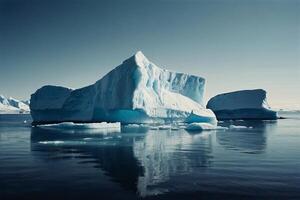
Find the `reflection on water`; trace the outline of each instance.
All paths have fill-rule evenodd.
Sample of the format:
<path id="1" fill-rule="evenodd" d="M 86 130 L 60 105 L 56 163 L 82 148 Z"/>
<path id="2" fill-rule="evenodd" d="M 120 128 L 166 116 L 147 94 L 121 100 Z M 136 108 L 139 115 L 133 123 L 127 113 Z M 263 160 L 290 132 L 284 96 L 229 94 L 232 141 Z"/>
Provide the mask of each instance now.
<path id="1" fill-rule="evenodd" d="M 161 184 L 170 180 L 172 176 L 189 173 L 192 173 L 200 167 L 205 167 L 210 165 L 209 158 L 210 160 L 211 144 L 211 138 L 209 133 L 205 133 L 196 135 L 191 135 L 183 131 L 179 132 L 164 131 L 160 131 L 160 133 L 155 132 L 151 132 L 142 140 L 135 141 L 133 147 L 135 156 L 141 163 L 144 169 L 144 174 L 138 178 L 138 190 L 140 195 L 143 196 L 158 194 L 168 191 L 168 186 Z M 196 143 L 198 147 L 197 152 L 190 151 L 195 147 Z M 196 152 L 197 156 L 194 156 Z"/>
<path id="2" fill-rule="evenodd" d="M 232 130 L 233 134 L 228 134 L 228 132 L 220 132 L 216 135 L 217 141 L 222 146 L 227 149 L 241 151 L 239 152 L 254 154 L 258 153 L 262 153 L 266 148 L 267 142 L 267 138 L 266 133 L 271 132 L 274 127 L 274 124 L 276 124 L 276 121 L 237 121 L 233 124 L 240 126 L 251 127 L 251 128 L 240 130 Z M 224 126 L 228 127 L 233 123 L 229 121 L 224 121 L 226 122 L 220 123 Z"/>
<path id="3" fill-rule="evenodd" d="M 77 159 L 84 171 L 86 165 L 90 165 L 102 172 L 115 183 L 127 191 L 142 197 L 154 197 L 158 195 L 171 195 L 174 200 L 174 194 L 181 193 L 193 194 L 222 199 L 230 194 L 229 199 L 233 199 L 232 194 L 236 194 L 235 198 L 239 199 L 245 196 L 274 197 L 288 195 L 297 196 L 298 187 L 296 183 L 299 181 L 295 169 L 298 165 L 295 161 L 295 152 L 293 144 L 283 152 L 289 153 L 291 159 L 281 162 L 286 156 L 280 151 L 276 153 L 277 148 L 277 122 L 265 121 L 251 121 L 247 122 L 243 121 L 233 122 L 220 122 L 220 126 L 227 126 L 231 124 L 250 127 L 252 128 L 240 130 L 223 130 L 199 133 L 195 134 L 189 133 L 184 130 L 155 130 L 127 128 L 118 133 L 109 131 L 104 134 L 75 131 L 75 133 L 64 130 L 54 129 L 31 128 L 31 147 L 32 155 L 44 162 L 53 162 L 60 160 Z M 288 138 L 287 142 L 291 142 Z"/>
<path id="4" fill-rule="evenodd" d="M 114 181 L 119 183 L 126 189 L 136 192 L 136 187 L 138 176 L 143 173 L 142 169 L 138 164 L 138 162 L 134 155 L 132 147 L 133 138 L 123 138 L 119 133 L 113 133 L 101 135 L 102 134 L 93 135 L 84 133 L 70 134 L 70 132 L 63 129 L 62 130 L 54 129 L 48 129 L 33 127 L 31 130 L 31 151 L 39 151 L 48 152 L 53 155 L 46 157 L 41 157 L 41 159 L 59 159 L 62 153 L 64 159 L 70 158 L 71 159 L 75 157 L 78 158 L 91 158 L 87 160 L 79 161 L 83 164 L 92 163 L 95 168 L 99 168 L 105 171 L 107 175 L 111 177 Z"/>
<path id="5" fill-rule="evenodd" d="M 200 167 L 205 167 L 210 165 L 211 141 L 211 133 L 189 134 L 183 130 L 177 131 L 164 130 L 159 132 L 150 130 L 146 133 L 137 133 L 134 129 L 132 134 L 128 133 L 121 133 L 123 134 L 114 133 L 102 135 L 94 135 L 82 133 L 72 134 L 68 131 L 64 130 L 39 128 L 33 127 L 31 130 L 31 148 L 33 152 L 40 151 L 51 153 L 48 157 L 42 157 L 42 159 L 55 159 L 60 158 L 59 154 L 63 154 L 63 159 L 78 157 L 88 156 L 94 160 L 88 163 L 94 163 L 94 167 L 104 170 L 106 174 L 125 188 L 138 193 L 140 196 L 144 196 L 162 193 L 168 191 L 168 187 L 159 184 L 169 181 L 171 177 L 176 175 L 192 173 Z M 69 153 L 69 156 L 64 155 Z M 191 150 L 198 149 L 195 151 Z"/>

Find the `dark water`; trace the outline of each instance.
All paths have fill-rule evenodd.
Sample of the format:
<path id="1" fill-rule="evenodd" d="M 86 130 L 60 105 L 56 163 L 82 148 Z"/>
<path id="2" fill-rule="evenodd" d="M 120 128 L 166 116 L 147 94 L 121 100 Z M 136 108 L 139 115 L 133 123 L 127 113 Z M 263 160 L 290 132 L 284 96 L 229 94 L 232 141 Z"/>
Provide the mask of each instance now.
<path id="1" fill-rule="evenodd" d="M 197 133 L 189 133 L 183 130 L 158 130 L 128 129 L 120 133 L 108 133 L 104 134 L 82 130 L 74 130 L 31 128 L 28 115 L 1 115 L 0 120 L 0 199 L 113 199 L 136 199 L 140 198 L 151 199 L 300 199 L 300 119 L 297 114 L 293 118 L 275 121 L 223 122 L 221 126 L 227 126 L 231 124 L 251 126 L 253 129 L 216 131 Z"/>

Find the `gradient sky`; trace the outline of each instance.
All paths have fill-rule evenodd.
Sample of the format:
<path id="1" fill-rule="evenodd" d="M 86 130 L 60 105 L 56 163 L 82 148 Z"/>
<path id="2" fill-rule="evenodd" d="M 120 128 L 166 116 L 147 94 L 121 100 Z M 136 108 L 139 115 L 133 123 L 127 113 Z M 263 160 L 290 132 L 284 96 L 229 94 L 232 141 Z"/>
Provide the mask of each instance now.
<path id="1" fill-rule="evenodd" d="M 300 104 L 300 0 L 259 0 L 213 1 L 169 0 L 157 1 L 151 0 L 129 1 L 120 0 L 100 1 L 51 0 L 47 1 L 39 0 L 0 0 L 0 94 L 11 96 L 21 99 L 29 99 L 31 93 L 43 85 L 48 84 L 61 85 L 74 88 L 82 87 L 93 83 L 140 49 L 149 59 L 159 66 L 168 69 L 202 76 L 207 79 L 206 92 L 206 99 L 219 93 L 242 89 L 263 88 L 268 91 L 269 103 L 275 107 L 292 107 Z"/>

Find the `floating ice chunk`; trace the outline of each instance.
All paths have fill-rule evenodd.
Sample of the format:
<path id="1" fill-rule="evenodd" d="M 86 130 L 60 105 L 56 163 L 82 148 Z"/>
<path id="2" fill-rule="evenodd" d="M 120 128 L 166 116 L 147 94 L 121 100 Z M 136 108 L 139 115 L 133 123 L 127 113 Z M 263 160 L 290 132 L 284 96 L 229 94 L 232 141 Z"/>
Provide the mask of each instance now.
<path id="1" fill-rule="evenodd" d="M 214 130 L 218 127 L 209 123 L 199 123 L 195 122 L 190 124 L 186 127 L 186 130 L 193 131 L 197 131 L 210 130 Z"/>
<path id="2" fill-rule="evenodd" d="M 105 140 L 109 140 L 114 138 L 110 136 L 105 137 L 103 139 Z"/>
<path id="3" fill-rule="evenodd" d="M 207 123 L 192 123 L 188 125 L 185 129 L 189 131 L 197 131 L 212 130 L 227 130 L 228 128 L 226 127 L 218 126 Z"/>
<path id="4" fill-rule="evenodd" d="M 141 126 L 137 124 L 127 124 L 129 125 L 124 125 L 124 128 L 138 128 Z"/>
<path id="5" fill-rule="evenodd" d="M 254 127 L 240 126 L 235 125 L 231 125 L 230 124 L 229 129 L 251 129 Z"/>
<path id="6" fill-rule="evenodd" d="M 157 128 L 160 130 L 169 130 L 173 127 L 170 125 L 162 125 Z"/>
<path id="7" fill-rule="evenodd" d="M 179 124 L 177 127 L 180 129 L 184 129 L 189 125 L 185 123 L 181 123 L 183 124 Z"/>
<path id="8" fill-rule="evenodd" d="M 63 144 L 65 142 L 63 141 L 41 141 L 38 143 L 43 144 L 57 144 L 55 145 L 59 144 Z"/>
<path id="9" fill-rule="evenodd" d="M 155 126 L 151 126 L 150 129 L 151 130 L 159 130 L 159 127 Z"/>
<path id="10" fill-rule="evenodd" d="M 63 123 L 51 124 L 38 125 L 38 127 L 44 127 L 55 128 L 72 129 L 103 129 L 116 128 L 120 128 L 121 124 L 119 122 L 113 123 L 108 123 L 104 122 L 98 123 L 81 123 L 65 122 L 61 122 Z"/>
<path id="11" fill-rule="evenodd" d="M 136 128 L 134 129 L 141 128 L 149 128 L 149 126 L 145 124 L 129 124 L 122 126 L 125 128 Z"/>
<path id="12" fill-rule="evenodd" d="M 59 133 L 76 134 L 105 134 L 112 133 L 121 132 L 121 125 L 119 122 L 113 123 L 108 123 L 104 122 L 98 123 L 80 123 L 66 122 L 62 122 L 64 123 L 52 124 L 38 125 L 37 127 L 50 130 L 56 130 L 61 132 Z"/>
<path id="13" fill-rule="evenodd" d="M 147 132 L 150 128 L 150 126 L 146 124 L 128 124 L 126 125 L 122 125 L 122 132 L 131 133 L 143 133 Z"/>

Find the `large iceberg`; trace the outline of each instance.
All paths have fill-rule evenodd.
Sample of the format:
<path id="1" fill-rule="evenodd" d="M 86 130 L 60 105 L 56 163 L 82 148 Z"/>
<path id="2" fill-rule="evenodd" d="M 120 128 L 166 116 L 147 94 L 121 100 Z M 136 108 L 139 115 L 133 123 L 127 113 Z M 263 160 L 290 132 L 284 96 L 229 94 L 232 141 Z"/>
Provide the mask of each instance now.
<path id="1" fill-rule="evenodd" d="M 7 98 L 5 96 L 1 95 L 0 96 L 0 114 L 14 114 L 25 113 L 29 113 L 29 107 L 27 103 L 16 99 L 15 99 L 11 97 Z"/>
<path id="2" fill-rule="evenodd" d="M 216 123 L 216 118 L 213 112 L 203 106 L 203 97 L 205 82 L 204 78 L 199 77 L 182 73 L 172 72 L 158 67 L 147 59 L 142 52 L 138 52 L 115 68 L 94 84 L 86 87 L 74 90 L 68 88 L 56 86 L 45 86 L 37 90 L 31 97 L 30 104 L 31 114 L 35 124 L 62 122 L 68 121 L 75 122 L 99 122 L 103 121 L 110 122 L 133 123 L 145 123 L 179 121 Z"/>
<path id="3" fill-rule="evenodd" d="M 207 108 L 213 110 L 219 120 L 238 119 L 277 119 L 277 112 L 271 110 L 267 102 L 266 91 L 262 89 L 257 89 L 253 90 L 244 90 L 226 93 L 220 94 L 210 99 L 207 104 Z"/>

